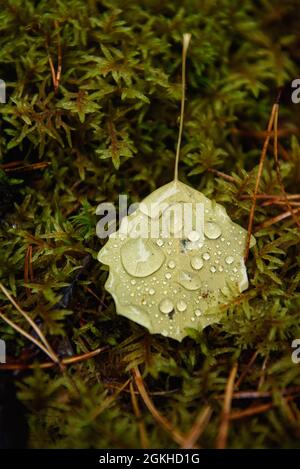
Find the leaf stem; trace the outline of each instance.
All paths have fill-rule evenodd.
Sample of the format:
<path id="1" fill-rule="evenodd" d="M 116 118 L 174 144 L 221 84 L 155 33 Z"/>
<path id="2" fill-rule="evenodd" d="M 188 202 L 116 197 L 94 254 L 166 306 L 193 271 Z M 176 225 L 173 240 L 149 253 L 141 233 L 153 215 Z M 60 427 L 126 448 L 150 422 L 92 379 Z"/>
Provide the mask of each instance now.
<path id="1" fill-rule="evenodd" d="M 187 52 L 191 36 L 192 35 L 186 32 L 183 36 L 182 60 L 182 85 L 181 106 L 180 121 L 178 138 L 176 154 L 175 165 L 174 176 L 174 180 L 177 181 L 178 179 L 178 169 L 180 149 L 181 143 L 183 124 L 184 113 L 185 99 L 185 93 L 186 71 L 186 60 Z"/>

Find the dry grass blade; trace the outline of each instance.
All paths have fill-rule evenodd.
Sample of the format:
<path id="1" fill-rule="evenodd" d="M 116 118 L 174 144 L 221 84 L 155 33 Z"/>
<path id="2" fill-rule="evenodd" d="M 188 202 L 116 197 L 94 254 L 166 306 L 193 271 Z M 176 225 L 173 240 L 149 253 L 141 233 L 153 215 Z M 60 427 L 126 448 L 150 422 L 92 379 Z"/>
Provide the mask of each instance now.
<path id="1" fill-rule="evenodd" d="M 249 362 L 246 366 L 245 370 L 241 373 L 241 375 L 236 383 L 236 388 L 240 388 L 239 387 L 246 376 L 251 368 L 256 359 L 258 355 L 258 351 L 256 351 L 252 356 Z"/>
<path id="2" fill-rule="evenodd" d="M 262 413 L 263 413 L 274 407 L 275 407 L 275 403 L 270 402 L 272 403 L 268 403 L 255 406 L 251 406 L 243 410 L 239 411 L 232 412 L 229 416 L 230 420 L 237 420 L 246 417 L 248 417 Z M 299 397 L 299 393 L 295 395 L 289 396 L 283 399 L 285 406 L 288 402 L 292 401 L 297 397 Z"/>
<path id="3" fill-rule="evenodd" d="M 223 409 L 221 417 L 221 422 L 217 439 L 216 444 L 216 449 L 222 449 L 226 448 L 226 445 L 229 427 L 230 414 L 232 398 L 234 387 L 234 383 L 237 371 L 237 364 L 235 364 L 232 369 L 229 376 L 228 380 L 224 400 Z"/>
<path id="4" fill-rule="evenodd" d="M 196 419 L 195 423 L 186 437 L 184 443 L 184 444 L 180 446 L 185 449 L 190 449 L 195 447 L 195 445 L 200 437 L 204 431 L 207 425 L 210 420 L 212 414 L 212 410 L 210 406 L 206 405 L 201 411 Z"/>
<path id="5" fill-rule="evenodd" d="M 154 419 L 158 422 L 160 426 L 170 433 L 174 441 L 180 445 L 184 444 L 185 440 L 184 436 L 163 416 L 159 412 L 156 408 L 153 402 L 149 396 L 146 390 L 143 379 L 137 366 L 133 370 L 133 374 L 135 381 L 136 385 L 143 400 L 146 406 L 152 415 Z"/>
<path id="6" fill-rule="evenodd" d="M 48 56 L 48 59 L 51 71 L 53 85 L 55 94 L 57 93 L 61 76 L 62 66 L 62 53 L 58 22 L 55 19 L 54 24 L 55 28 L 57 32 L 57 63 L 58 61 L 57 67 L 57 71 L 55 71 L 55 68 L 50 54 L 48 41 L 46 39 L 46 48 Z"/>
<path id="7" fill-rule="evenodd" d="M 145 425 L 142 419 L 142 416 L 134 390 L 133 384 L 131 381 L 130 386 L 130 388 L 131 400 L 134 412 L 137 419 L 139 431 L 140 433 L 141 442 L 141 446 L 144 450 L 145 449 L 149 448 L 149 441 L 146 430 Z"/>
<path id="8" fill-rule="evenodd" d="M 19 162 L 24 164 L 21 164 L 23 165 L 17 166 L 13 163 L 12 164 L 0 165 L 0 168 L 5 170 L 5 172 L 12 172 L 21 171 L 23 172 L 35 170 L 42 169 L 50 165 L 52 163 L 48 162 L 44 162 L 28 164 L 25 164 L 23 162 Z"/>
<path id="9" fill-rule="evenodd" d="M 16 324 L 8 318 L 1 312 L 0 313 L 0 317 L 15 330 L 25 337 L 29 340 L 36 345 L 46 354 L 53 360 L 53 358 L 46 347 L 40 342 L 29 334 L 23 329 Z"/>
<path id="10" fill-rule="evenodd" d="M 0 370 L 18 370 L 33 369 L 37 368 L 46 369 L 55 367 L 56 363 L 52 362 L 46 362 L 38 364 L 31 364 L 9 363 L 0 365 Z M 82 354 L 62 359 L 61 361 L 61 365 L 70 365 L 78 363 L 89 359 L 94 357 L 106 349 L 108 347 L 102 347 L 104 348 L 99 348 L 92 351 Z"/>
<path id="11" fill-rule="evenodd" d="M 247 417 L 261 413 L 263 413 L 272 408 L 275 405 L 272 403 L 265 403 L 267 404 L 263 404 L 256 406 L 250 407 L 244 410 L 238 411 L 235 412 L 230 415 L 230 420 L 237 420 L 242 418 Z"/>
<path id="12" fill-rule="evenodd" d="M 48 352 L 47 353 L 52 359 L 54 362 L 59 363 L 59 359 L 58 357 L 48 342 L 44 335 L 40 329 L 30 317 L 16 302 L 0 281 L 0 288 L 5 295 L 9 300 L 21 314 L 27 321 L 39 337 L 46 348 Z"/>

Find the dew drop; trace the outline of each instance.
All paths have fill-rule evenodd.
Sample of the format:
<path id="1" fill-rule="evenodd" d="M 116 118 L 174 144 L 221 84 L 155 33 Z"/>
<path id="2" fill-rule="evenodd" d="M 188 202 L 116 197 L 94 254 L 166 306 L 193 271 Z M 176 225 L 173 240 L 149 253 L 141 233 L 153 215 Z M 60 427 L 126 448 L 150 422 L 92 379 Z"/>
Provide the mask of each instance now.
<path id="1" fill-rule="evenodd" d="M 209 253 L 204 253 L 202 256 L 204 260 L 209 260 L 210 258 L 210 257 Z"/>
<path id="2" fill-rule="evenodd" d="M 225 262 L 229 265 L 233 263 L 234 262 L 234 258 L 232 256 L 228 256 L 227 258 L 226 256 Z"/>
<path id="3" fill-rule="evenodd" d="M 217 224 L 213 222 L 209 222 L 205 224 L 204 228 L 204 232 L 207 238 L 212 239 L 216 239 L 220 237 L 222 232 L 221 233 L 221 229 L 218 224 Z"/>
<path id="4" fill-rule="evenodd" d="M 215 266 L 211 266 L 210 269 L 211 272 L 214 273 L 216 272 L 216 267 Z"/>
<path id="5" fill-rule="evenodd" d="M 168 272 L 165 274 L 165 278 L 168 280 L 171 278 L 171 274 Z"/>
<path id="6" fill-rule="evenodd" d="M 132 285 L 135 285 L 136 284 L 136 280 L 134 279 L 132 279 L 131 282 Z"/>
<path id="7" fill-rule="evenodd" d="M 192 272 L 182 271 L 181 271 L 179 275 L 178 283 L 188 290 L 196 290 L 200 288 L 201 286 L 201 281 L 198 276 L 198 275 Z"/>
<path id="8" fill-rule="evenodd" d="M 202 314 L 201 310 L 197 309 L 196 308 L 195 312 L 194 312 L 197 317 L 200 317 Z"/>
<path id="9" fill-rule="evenodd" d="M 193 230 L 188 234 L 187 238 L 188 236 L 188 238 L 191 242 L 195 242 L 199 240 L 201 236 L 200 233 L 194 230 Z"/>
<path id="10" fill-rule="evenodd" d="M 151 296 L 155 294 L 155 289 L 151 288 L 149 289 L 149 293 Z"/>
<path id="11" fill-rule="evenodd" d="M 186 310 L 187 306 L 187 305 L 183 300 L 179 300 L 181 301 L 178 301 L 176 306 L 178 310 L 178 311 L 182 312 Z"/>
<path id="12" fill-rule="evenodd" d="M 190 262 L 193 269 L 198 270 L 200 270 L 203 266 L 203 261 L 200 256 L 195 256 L 193 257 L 192 257 Z"/>
<path id="13" fill-rule="evenodd" d="M 167 299 L 162 300 L 159 305 L 159 310 L 164 314 L 168 314 L 172 312 L 174 308 L 172 301 L 166 298 Z"/>
<path id="14" fill-rule="evenodd" d="M 176 265 L 175 261 L 171 260 L 170 262 L 169 260 L 168 266 L 170 269 L 174 269 L 176 266 Z"/>
<path id="15" fill-rule="evenodd" d="M 153 244 L 151 240 L 139 238 L 137 239 L 129 239 L 121 248 L 121 257 L 122 263 L 126 271 L 131 275 L 137 277 L 145 277 L 151 275 L 160 268 L 163 263 L 165 258 L 164 253 Z"/>

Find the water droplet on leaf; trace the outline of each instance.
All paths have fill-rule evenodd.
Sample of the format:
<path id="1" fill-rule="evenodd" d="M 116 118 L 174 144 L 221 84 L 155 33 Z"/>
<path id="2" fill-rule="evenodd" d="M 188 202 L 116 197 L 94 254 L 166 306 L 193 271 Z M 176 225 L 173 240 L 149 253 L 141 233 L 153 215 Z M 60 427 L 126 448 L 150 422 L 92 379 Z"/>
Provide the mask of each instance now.
<path id="1" fill-rule="evenodd" d="M 188 290 L 196 290 L 200 288 L 201 286 L 201 281 L 198 275 L 193 273 L 193 272 L 182 271 L 179 273 L 179 277 L 178 281 L 182 286 Z"/>
<path id="2" fill-rule="evenodd" d="M 200 233 L 196 231 L 192 230 L 188 235 L 188 239 L 192 242 L 194 242 L 198 241 L 201 237 Z"/>
<path id="3" fill-rule="evenodd" d="M 168 314 L 172 312 L 174 308 L 172 301 L 166 298 L 167 299 L 162 300 L 159 305 L 159 310 L 164 314 Z"/>
<path id="4" fill-rule="evenodd" d="M 226 256 L 225 262 L 229 265 L 233 263 L 234 262 L 234 258 L 232 256 L 228 256 L 227 258 Z"/>
<path id="5" fill-rule="evenodd" d="M 145 277 L 150 275 L 157 271 L 160 268 L 164 261 L 165 257 L 162 251 L 154 246 L 151 240 L 139 238 L 140 239 L 129 239 L 121 248 L 121 257 L 122 263 L 126 271 L 131 275 L 137 277 Z"/>
<path id="6" fill-rule="evenodd" d="M 193 256 L 191 259 L 191 264 L 192 268 L 196 270 L 200 270 L 203 266 L 203 261 L 201 257 L 199 256 Z"/>
<path id="7" fill-rule="evenodd" d="M 207 222 L 204 227 L 204 232 L 207 238 L 212 239 L 216 239 L 220 237 L 222 233 L 220 226 L 216 223 L 212 222 Z"/>
<path id="8" fill-rule="evenodd" d="M 176 306 L 178 310 L 178 311 L 182 312 L 186 310 L 187 306 L 187 305 L 183 300 L 179 300 L 181 301 L 178 301 Z"/>

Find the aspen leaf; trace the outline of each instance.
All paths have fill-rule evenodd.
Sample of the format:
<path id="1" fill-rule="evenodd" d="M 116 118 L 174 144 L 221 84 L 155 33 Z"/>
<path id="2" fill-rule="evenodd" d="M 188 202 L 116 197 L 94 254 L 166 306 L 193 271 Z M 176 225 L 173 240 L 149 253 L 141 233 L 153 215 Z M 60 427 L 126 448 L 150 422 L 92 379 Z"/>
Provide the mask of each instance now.
<path id="1" fill-rule="evenodd" d="M 180 341 L 187 335 L 189 327 L 200 330 L 221 319 L 220 305 L 227 303 L 248 287 L 248 280 L 244 259 L 247 231 L 231 221 L 224 207 L 214 201 L 209 199 L 203 194 L 178 180 L 178 163 L 184 110 L 185 58 L 190 35 L 184 35 L 183 54 L 183 92 L 179 136 L 176 157 L 174 180 L 151 193 L 141 202 L 135 212 L 123 219 L 118 231 L 111 234 L 108 241 L 99 253 L 98 260 L 109 267 L 109 275 L 105 287 L 114 299 L 118 313 L 144 326 L 152 333 L 158 333 Z M 250 247 L 256 243 L 252 236 Z"/>

